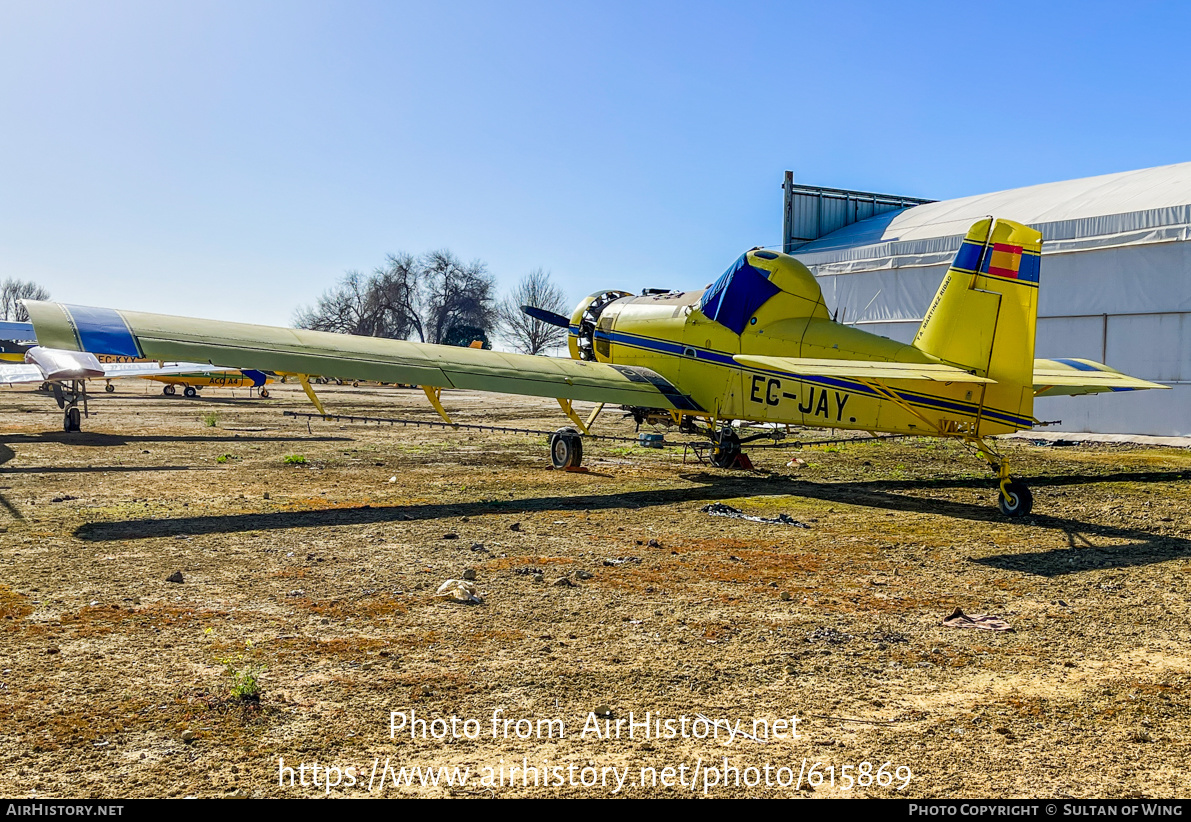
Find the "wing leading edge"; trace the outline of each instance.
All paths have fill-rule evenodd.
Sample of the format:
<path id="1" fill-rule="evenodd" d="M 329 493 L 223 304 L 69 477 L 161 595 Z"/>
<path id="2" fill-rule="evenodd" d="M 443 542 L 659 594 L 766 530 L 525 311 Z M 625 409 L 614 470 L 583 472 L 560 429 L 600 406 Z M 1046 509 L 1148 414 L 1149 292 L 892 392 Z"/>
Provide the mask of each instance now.
<path id="1" fill-rule="evenodd" d="M 646 368 L 618 366 L 608 364 L 331 333 L 105 309 L 86 308 L 56 303 L 25 301 L 39 340 L 46 345 L 73 351 L 95 351 L 169 361 L 184 360 L 230 367 L 447 388 L 456 388 L 697 412 L 703 410 L 662 376 Z"/>

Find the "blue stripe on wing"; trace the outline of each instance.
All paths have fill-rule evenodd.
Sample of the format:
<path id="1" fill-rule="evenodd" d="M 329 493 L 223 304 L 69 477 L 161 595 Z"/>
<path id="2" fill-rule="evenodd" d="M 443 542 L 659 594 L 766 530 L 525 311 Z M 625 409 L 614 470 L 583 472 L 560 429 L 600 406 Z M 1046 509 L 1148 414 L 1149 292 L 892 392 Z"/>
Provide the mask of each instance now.
<path id="1" fill-rule="evenodd" d="M 65 305 L 72 319 L 83 351 L 95 354 L 105 354 L 138 358 L 143 356 L 135 339 L 119 313 L 116 310 Z"/>

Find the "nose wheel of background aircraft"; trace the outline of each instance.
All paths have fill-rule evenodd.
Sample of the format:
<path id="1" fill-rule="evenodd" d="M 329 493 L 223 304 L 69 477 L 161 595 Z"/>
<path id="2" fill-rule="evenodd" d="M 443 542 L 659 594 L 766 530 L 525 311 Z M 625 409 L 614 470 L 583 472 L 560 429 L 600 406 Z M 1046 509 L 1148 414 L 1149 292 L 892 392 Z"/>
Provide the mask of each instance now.
<path id="1" fill-rule="evenodd" d="M 578 432 L 572 428 L 561 428 L 550 436 L 550 449 L 552 465 L 556 469 L 561 470 L 580 467 L 582 460 L 582 440 Z"/>
<path id="2" fill-rule="evenodd" d="M 167 396 L 171 396 L 175 395 L 176 391 L 175 387 L 171 384 L 167 384 L 162 390 L 163 394 Z"/>
<path id="3" fill-rule="evenodd" d="M 112 393 L 115 391 L 115 387 L 110 382 L 105 385 L 105 391 L 108 393 Z"/>
<path id="4" fill-rule="evenodd" d="M 63 432 L 70 433 L 81 431 L 81 419 L 86 408 L 86 402 L 85 381 L 78 380 L 69 383 L 56 381 L 49 384 L 59 408 L 64 411 L 63 424 Z M 78 406 L 81 401 L 83 405 L 83 411 Z"/>

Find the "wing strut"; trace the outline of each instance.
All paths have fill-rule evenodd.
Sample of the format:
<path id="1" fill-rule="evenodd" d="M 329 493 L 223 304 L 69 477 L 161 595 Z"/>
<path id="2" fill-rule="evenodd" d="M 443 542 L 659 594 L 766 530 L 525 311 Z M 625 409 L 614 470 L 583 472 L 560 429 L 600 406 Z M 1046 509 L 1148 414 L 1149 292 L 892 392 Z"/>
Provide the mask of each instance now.
<path id="1" fill-rule="evenodd" d="M 947 436 L 938 425 L 931 421 L 914 408 L 895 392 L 877 381 L 862 379 L 857 380 L 867 386 L 881 397 L 888 400 L 922 421 L 936 432 L 937 436 Z"/>
<path id="2" fill-rule="evenodd" d="M 298 378 L 306 394 L 316 408 L 322 416 L 326 417 L 327 413 L 313 389 L 309 381 L 309 375 L 299 374 Z"/>
<path id="3" fill-rule="evenodd" d="M 604 408 L 605 403 L 599 403 L 593 410 L 591 414 L 586 421 L 585 425 L 589 431 Z"/>
<path id="4" fill-rule="evenodd" d="M 434 387 L 423 385 L 422 387 L 429 401 L 440 416 L 448 424 L 455 425 L 454 421 L 448 415 L 441 403 L 441 387 Z"/>
<path id="5" fill-rule="evenodd" d="M 571 400 L 557 397 L 557 401 L 564 412 L 568 417 L 579 429 L 582 434 L 589 434 L 588 426 L 578 415 L 573 408 Z M 602 408 L 602 404 L 597 409 L 596 414 Z M 594 421 L 594 413 L 591 420 Z"/>

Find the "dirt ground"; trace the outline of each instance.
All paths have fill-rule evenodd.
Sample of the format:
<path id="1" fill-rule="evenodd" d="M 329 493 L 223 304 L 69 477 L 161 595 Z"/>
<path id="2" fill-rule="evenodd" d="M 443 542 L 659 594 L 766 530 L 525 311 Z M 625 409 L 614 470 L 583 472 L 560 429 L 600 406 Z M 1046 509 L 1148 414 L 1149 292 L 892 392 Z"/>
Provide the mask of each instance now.
<path id="1" fill-rule="evenodd" d="M 750 452 L 758 472 L 726 472 L 683 460 L 683 449 L 647 450 L 619 442 L 588 443 L 584 472 L 551 471 L 543 438 L 284 418 L 283 409 L 309 411 L 299 389 L 280 385 L 268 401 L 209 390 L 198 401 L 164 397 L 148 382 L 96 399 L 82 434 L 65 434 L 50 397 L 25 389 L 0 389 L 0 712 L 0 792 L 12 797 L 301 796 L 623 796 L 1184 797 L 1191 793 L 1191 627 L 1191 451 L 1127 446 L 1055 447 L 1006 442 L 1018 474 L 1032 479 L 1034 515 L 1014 522 L 998 515 L 987 469 L 959 445 L 922 439 Z M 459 420 L 552 429 L 566 423 L 553 402 L 445 391 L 444 402 Z M 420 390 L 336 387 L 322 389 L 329 408 L 345 413 L 434 418 Z M 943 626 L 954 609 L 1007 621 L 1012 633 Z M 472 573 L 481 605 L 435 598 L 440 584 Z M 807 527 L 710 516 L 701 509 L 718 501 L 760 517 L 788 516 Z M 598 429 L 632 437 L 632 425 L 609 411 Z"/>

